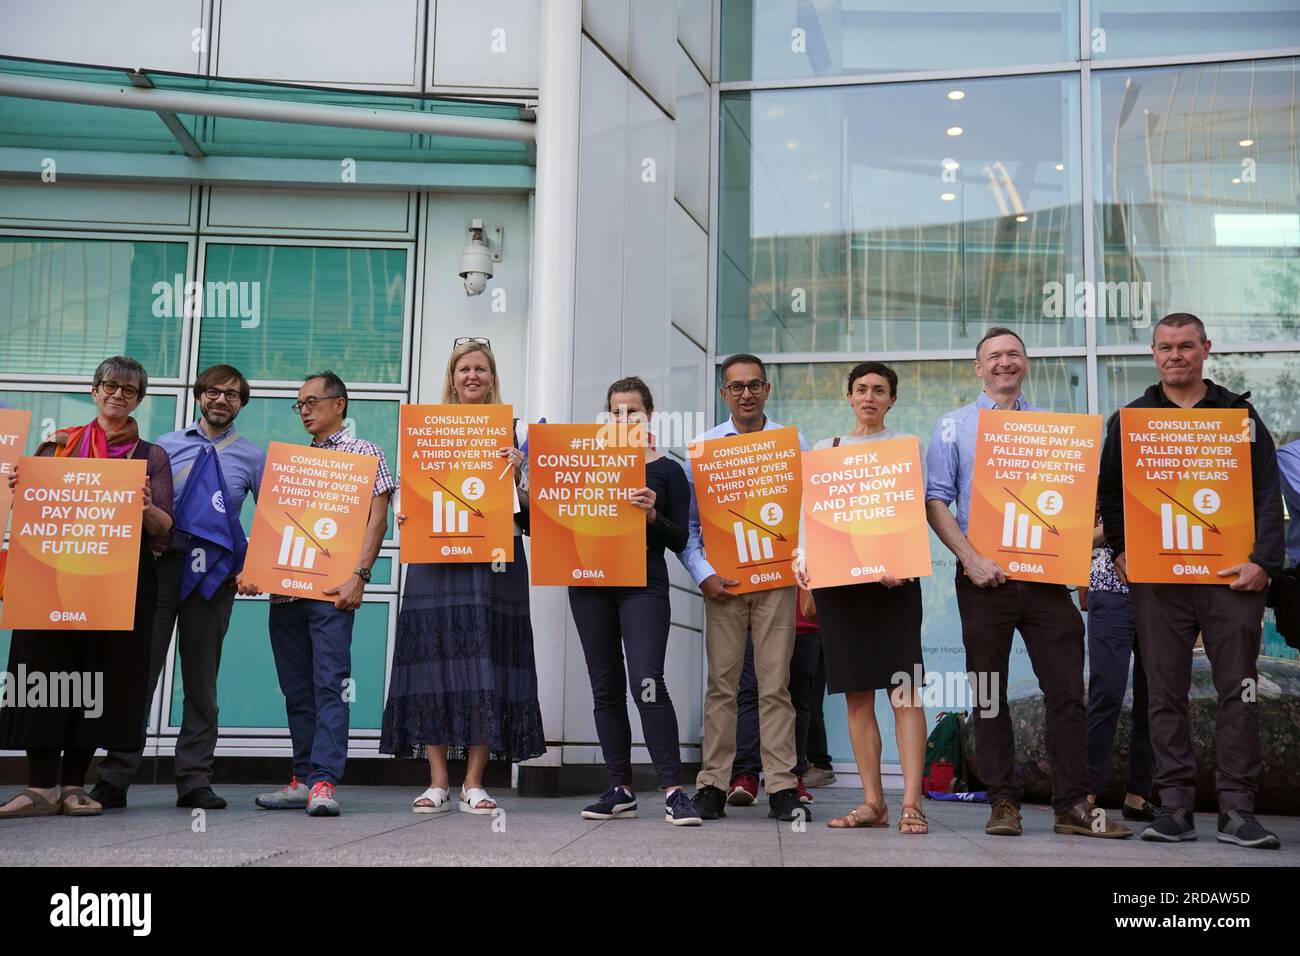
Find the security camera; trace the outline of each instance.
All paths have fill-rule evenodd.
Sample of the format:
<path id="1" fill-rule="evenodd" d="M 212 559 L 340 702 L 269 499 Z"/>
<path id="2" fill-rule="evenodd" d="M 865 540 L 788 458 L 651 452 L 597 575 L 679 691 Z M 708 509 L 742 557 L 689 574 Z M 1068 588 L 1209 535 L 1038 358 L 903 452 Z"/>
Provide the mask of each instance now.
<path id="1" fill-rule="evenodd" d="M 459 274 L 464 282 L 465 291 L 468 296 L 477 296 L 483 292 L 489 279 L 493 276 L 493 254 L 486 239 L 483 219 L 472 219 L 468 230 L 469 242 L 463 252 L 460 264 Z"/>

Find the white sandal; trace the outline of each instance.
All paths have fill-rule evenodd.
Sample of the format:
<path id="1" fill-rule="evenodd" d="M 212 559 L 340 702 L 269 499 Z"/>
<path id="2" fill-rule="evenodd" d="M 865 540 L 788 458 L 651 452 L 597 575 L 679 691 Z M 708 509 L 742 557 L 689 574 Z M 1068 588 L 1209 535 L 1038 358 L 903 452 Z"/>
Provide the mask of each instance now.
<path id="1" fill-rule="evenodd" d="M 462 786 L 459 805 L 459 811 L 479 815 L 490 815 L 497 808 L 495 800 L 482 788 L 473 788 L 468 791 Z M 488 802 L 494 805 L 490 807 L 479 807 L 482 802 Z"/>
<path id="2" fill-rule="evenodd" d="M 451 807 L 449 789 L 429 787 L 412 802 L 412 809 L 414 813 L 439 813 L 449 811 Z M 432 805 L 420 806 L 420 800 L 429 800 Z"/>

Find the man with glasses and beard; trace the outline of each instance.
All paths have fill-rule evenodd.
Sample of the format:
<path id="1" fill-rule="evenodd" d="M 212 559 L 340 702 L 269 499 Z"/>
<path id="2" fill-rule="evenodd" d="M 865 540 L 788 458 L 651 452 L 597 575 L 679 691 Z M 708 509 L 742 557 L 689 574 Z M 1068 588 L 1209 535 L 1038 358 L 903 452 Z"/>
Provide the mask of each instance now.
<path id="1" fill-rule="evenodd" d="M 153 695 L 170 649 L 173 630 L 179 619 L 178 639 L 184 692 L 183 719 L 175 750 L 175 776 L 178 795 L 177 806 L 210 810 L 226 808 L 226 801 L 211 789 L 214 752 L 218 736 L 217 679 L 223 642 L 230 620 L 236 591 L 233 575 L 206 600 L 197 588 L 181 599 L 182 579 L 190 553 L 188 537 L 176 533 L 169 548 L 156 560 L 159 593 L 153 628 L 149 700 Z M 186 482 L 201 453 L 211 447 L 216 452 L 228 494 L 223 507 L 237 516 L 249 491 L 257 498 L 266 453 L 236 431 L 234 422 L 249 400 L 249 383 L 238 369 L 224 364 L 209 367 L 198 376 L 192 389 L 200 414 L 189 426 L 163 435 L 156 443 L 169 454 L 176 501 L 181 501 Z M 98 782 L 90 795 L 107 809 L 126 807 L 128 789 L 142 761 L 143 749 L 127 752 L 110 750 L 98 768 Z"/>

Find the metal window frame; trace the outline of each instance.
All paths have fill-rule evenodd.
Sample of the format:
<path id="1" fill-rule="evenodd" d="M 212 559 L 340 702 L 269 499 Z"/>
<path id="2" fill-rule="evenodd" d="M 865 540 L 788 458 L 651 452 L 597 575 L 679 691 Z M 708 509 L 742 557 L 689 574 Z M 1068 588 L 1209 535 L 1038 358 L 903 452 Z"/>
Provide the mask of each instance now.
<path id="1" fill-rule="evenodd" d="M 149 731 L 155 738 L 146 745 L 156 747 L 156 756 L 173 756 L 181 725 L 171 723 L 171 700 L 174 693 L 175 667 L 177 649 L 174 645 L 170 650 L 163 673 L 150 706 L 151 726 L 157 726 L 157 731 Z M 257 748 L 252 755 L 265 755 L 263 749 L 291 745 L 287 726 L 273 727 L 230 726 L 223 723 L 219 730 L 216 753 L 221 756 L 234 755 L 229 748 L 236 748 L 236 755 L 246 755 L 239 748 Z M 383 690 L 383 700 L 387 699 L 393 645 L 395 641 L 398 606 L 397 593 L 368 592 L 362 602 L 366 604 L 386 604 L 388 609 Z M 349 752 L 360 742 L 363 750 L 377 749 L 382 729 L 349 727 Z M 236 602 L 270 603 L 266 594 L 256 597 L 237 596 Z"/>
<path id="2" fill-rule="evenodd" d="M 402 340 L 400 352 L 401 371 L 399 382 L 349 382 L 349 391 L 372 391 L 409 394 L 415 281 L 414 273 L 417 245 L 414 239 L 399 240 L 284 237 L 238 236 L 213 236 L 199 235 L 198 240 L 197 260 L 194 276 L 200 287 L 204 289 L 207 248 L 211 245 L 248 245 L 327 248 L 381 249 L 404 249 L 407 253 L 407 269 L 405 279 L 405 297 L 402 320 Z M 201 304 L 199 312 L 192 320 L 192 340 L 190 344 L 190 369 L 198 369 L 203 319 Z M 262 389 L 292 389 L 295 393 L 301 384 L 300 380 L 250 379 L 250 383 Z"/>
<path id="3" fill-rule="evenodd" d="M 50 241 L 67 240 L 92 240 L 116 242 L 152 242 L 187 245 L 186 282 L 194 273 L 199 238 L 192 231 L 167 233 L 154 230 L 147 232 L 122 232 L 102 230 L 36 229 L 25 227 L 0 226 L 0 237 L 11 238 L 15 237 Z M 181 333 L 177 362 L 179 374 L 150 378 L 150 387 L 186 386 L 190 357 L 189 324 L 182 314 L 178 319 Z M 0 384 L 16 381 L 36 383 L 40 382 L 85 384 L 91 374 L 79 375 L 68 373 L 26 373 L 0 372 Z"/>
<path id="4" fill-rule="evenodd" d="M 1082 218 L 1084 279 L 1095 284 L 1099 270 L 1099 245 L 1095 217 L 1095 181 L 1093 72 L 1252 62 L 1262 60 L 1300 58 L 1300 46 L 1181 55 L 1095 59 L 1091 57 L 1092 0 L 1078 0 L 1078 60 L 977 69 L 925 70 L 778 80 L 722 81 L 720 57 L 722 24 L 720 2 L 713 2 L 713 68 L 709 78 L 711 133 L 709 259 L 706 362 L 716 369 L 726 357 L 718 352 L 718 308 L 721 98 L 724 93 L 811 89 L 1024 76 L 1040 74 L 1077 74 L 1080 98 L 1080 195 Z M 1084 316 L 1084 345 L 1033 348 L 1031 358 L 1083 358 L 1085 367 L 1087 408 L 1090 413 L 1100 413 L 1100 360 L 1111 357 L 1149 355 L 1149 347 L 1141 344 L 1101 345 L 1097 315 Z M 862 360 L 864 352 L 808 352 L 756 353 L 767 364 L 837 364 Z M 871 358 L 889 362 L 970 360 L 970 350 L 904 350 L 873 352 Z M 1217 344 L 1214 355 L 1262 353 L 1300 353 L 1300 339 L 1253 343 L 1230 342 Z"/>

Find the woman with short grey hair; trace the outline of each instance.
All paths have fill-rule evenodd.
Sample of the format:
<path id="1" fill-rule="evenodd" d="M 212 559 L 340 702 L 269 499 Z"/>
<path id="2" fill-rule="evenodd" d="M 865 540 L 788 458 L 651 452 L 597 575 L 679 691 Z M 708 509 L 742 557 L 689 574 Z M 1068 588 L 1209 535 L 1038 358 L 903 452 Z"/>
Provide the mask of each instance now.
<path id="1" fill-rule="evenodd" d="M 0 711 L 0 750 L 25 749 L 28 759 L 28 789 L 0 807 L 0 819 L 56 815 L 85 816 L 101 814 L 103 806 L 83 789 L 87 772 L 95 749 L 138 750 L 142 746 L 149 698 L 149 666 L 157 593 L 154 558 L 166 548 L 172 527 L 172 474 L 168 455 L 162 448 L 141 439 L 133 414 L 147 391 L 147 372 L 135 359 L 117 355 L 99 364 L 90 389 L 98 414 L 86 425 L 61 429 L 37 449 L 37 456 L 145 460 L 147 478 L 140 492 L 143 505 L 143 532 L 138 570 L 133 631 L 15 631 L 12 636 L 8 672 L 103 674 L 99 706 L 90 712 L 81 707 L 7 707 Z M 12 490 L 23 484 L 18 468 L 8 479 Z"/>

